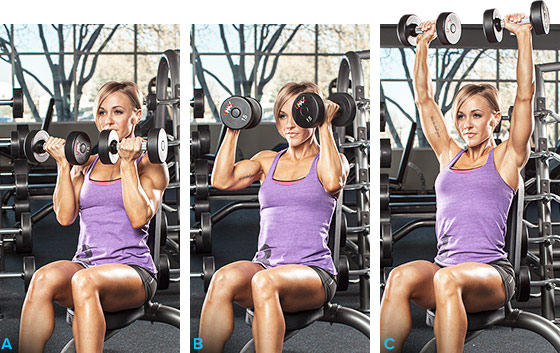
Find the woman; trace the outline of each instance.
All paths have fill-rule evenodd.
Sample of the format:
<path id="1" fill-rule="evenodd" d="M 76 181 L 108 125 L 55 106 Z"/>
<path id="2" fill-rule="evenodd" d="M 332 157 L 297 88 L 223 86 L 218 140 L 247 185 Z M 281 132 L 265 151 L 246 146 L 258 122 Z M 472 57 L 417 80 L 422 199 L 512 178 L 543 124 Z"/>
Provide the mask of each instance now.
<path id="1" fill-rule="evenodd" d="M 418 36 L 414 73 L 415 96 L 424 132 L 440 163 L 440 171 L 435 184 L 437 200 L 436 230 L 438 241 L 438 254 L 434 262 L 414 261 L 397 267 L 390 273 L 381 304 L 381 352 L 400 352 L 411 328 L 410 300 L 425 309 L 436 309 L 434 328 L 438 352 L 462 352 L 467 326 L 466 312 L 477 312 L 496 309 L 508 302 L 514 293 L 514 271 L 504 251 L 504 240 L 508 210 L 520 179 L 519 173 L 528 160 L 530 152 L 529 140 L 532 133 L 532 101 L 534 93 L 531 25 L 518 25 L 524 15 L 516 14 L 505 17 L 505 28 L 516 35 L 518 44 L 517 91 L 511 121 L 509 139 L 497 146 L 493 138 L 493 131 L 501 116 L 498 91 L 490 85 L 467 85 L 460 90 L 455 98 L 452 111 L 456 129 L 467 145 L 465 151 L 449 135 L 441 111 L 434 100 L 427 60 L 429 43 L 435 38 L 435 22 L 427 22 L 420 25 L 424 33 Z"/>
<path id="2" fill-rule="evenodd" d="M 200 321 L 199 336 L 202 340 L 204 352 L 222 352 L 226 342 L 233 332 L 233 301 L 246 308 L 254 308 L 254 320 L 252 326 L 256 352 L 281 352 L 285 329 L 282 311 L 293 312 L 318 308 L 334 296 L 336 288 L 334 277 L 336 273 L 328 245 L 328 231 L 336 200 L 345 184 L 349 166 L 344 156 L 338 152 L 333 138 L 331 122 L 339 106 L 329 101 L 325 101 L 325 120 L 319 127 L 320 146 L 315 138 L 315 128 L 301 128 L 293 121 L 292 106 L 297 95 L 303 92 L 321 93 L 316 85 L 310 82 L 292 83 L 285 84 L 279 91 L 274 106 L 274 115 L 279 133 L 287 140 L 289 147 L 281 152 L 267 150 L 258 153 L 250 159 L 235 163 L 236 144 L 240 131 L 228 129 L 216 158 L 212 174 L 212 185 L 222 190 L 237 190 L 247 187 L 257 180 L 261 182 L 259 193 L 261 219 L 258 251 L 252 261 L 238 261 L 222 267 L 214 274 L 204 302 Z"/>
<path id="3" fill-rule="evenodd" d="M 54 331 L 54 318 L 53 301 L 67 308 L 74 308 L 73 332 L 77 352 L 102 352 L 105 332 L 105 323 L 103 311 L 112 312 L 138 307 L 150 300 L 156 290 L 155 269 L 146 241 L 148 236 L 148 223 L 158 208 L 168 181 L 166 164 L 151 164 L 146 154 L 141 153 L 142 138 L 134 136 L 134 128 L 142 116 L 142 97 L 136 83 L 111 81 L 104 84 L 99 91 L 94 104 L 96 126 L 100 131 L 108 129 L 117 131 L 120 141 L 118 162 L 112 166 L 99 163 L 97 155 L 91 156 L 87 164 L 71 167 L 64 155 L 64 139 L 50 137 L 43 148 L 56 160 L 58 176 L 53 198 L 53 206 L 58 221 L 62 226 L 71 225 L 80 214 L 80 232 L 77 251 L 72 261 L 57 261 L 44 266 L 34 274 L 22 309 L 19 340 L 19 351 L 23 353 L 43 352 L 45 344 Z"/>

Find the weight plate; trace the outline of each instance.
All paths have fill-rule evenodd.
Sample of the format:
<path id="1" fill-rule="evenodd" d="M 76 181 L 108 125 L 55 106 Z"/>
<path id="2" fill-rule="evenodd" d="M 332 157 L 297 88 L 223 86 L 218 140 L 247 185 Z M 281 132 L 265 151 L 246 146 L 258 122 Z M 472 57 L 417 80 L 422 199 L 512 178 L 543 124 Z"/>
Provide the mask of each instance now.
<path id="1" fill-rule="evenodd" d="M 200 141 L 200 152 L 202 155 L 209 154 L 210 152 L 210 145 L 211 141 L 210 138 L 211 138 L 209 125 L 198 125 L 198 130 Z M 260 122 L 260 117 L 258 118 L 259 122 Z"/>
<path id="2" fill-rule="evenodd" d="M 166 213 L 162 210 L 161 213 L 161 217 L 160 236 L 160 246 L 165 246 L 167 241 L 167 232 L 168 222 Z"/>
<path id="3" fill-rule="evenodd" d="M 159 261 L 159 266 L 157 275 L 158 283 L 157 289 L 159 289 L 163 290 L 168 288 L 169 287 L 170 279 L 170 265 L 168 256 L 165 254 L 160 254 Z"/>
<path id="4" fill-rule="evenodd" d="M 528 247 L 528 229 L 526 225 L 522 225 L 521 242 L 520 258 L 523 259 L 527 257 Z"/>
<path id="5" fill-rule="evenodd" d="M 34 256 L 27 256 L 23 258 L 23 274 L 25 293 L 28 289 L 32 278 L 36 269 L 35 259 Z"/>
<path id="6" fill-rule="evenodd" d="M 347 219 L 346 214 L 342 213 L 341 219 L 341 223 L 340 242 L 340 248 L 344 248 L 346 246 L 347 232 Z"/>
<path id="7" fill-rule="evenodd" d="M 16 199 L 21 200 L 28 200 L 29 198 L 29 193 L 28 174 L 24 173 L 18 173 L 14 175 L 15 191 L 15 195 Z"/>
<path id="8" fill-rule="evenodd" d="M 200 221 L 202 213 L 210 212 L 210 201 L 208 200 L 195 200 L 195 202 L 193 206 L 193 210 L 195 213 L 195 219 L 196 221 Z"/>
<path id="9" fill-rule="evenodd" d="M 548 34 L 550 29 L 550 21 L 549 12 L 547 6 L 544 1 L 535 1 L 531 4 L 530 13 L 530 20 L 534 30 L 537 35 Z"/>
<path id="10" fill-rule="evenodd" d="M 348 289 L 349 283 L 349 263 L 348 258 L 344 255 L 340 255 L 339 257 L 338 280 L 337 287 L 337 291 L 345 291 Z"/>
<path id="11" fill-rule="evenodd" d="M 195 200 L 208 200 L 209 198 L 209 187 L 208 183 L 209 175 L 207 174 L 197 174 L 199 175 L 195 175 Z"/>
<path id="12" fill-rule="evenodd" d="M 253 117 L 252 107 L 248 100 L 243 97 L 237 96 L 232 96 L 223 102 L 220 109 L 220 117 L 223 124 L 229 128 L 235 130 L 244 129 L 251 125 Z"/>
<path id="13" fill-rule="evenodd" d="M 204 116 L 204 104 L 205 106 L 204 97 L 204 93 L 202 89 L 194 89 L 194 94 L 192 103 L 194 119 L 202 119 Z"/>
<path id="14" fill-rule="evenodd" d="M 190 156 L 191 160 L 199 158 L 202 155 L 201 150 L 201 144 L 200 135 L 198 131 L 192 131 L 191 134 L 191 147 L 190 145 L 191 154 Z"/>
<path id="15" fill-rule="evenodd" d="M 418 16 L 412 14 L 408 14 L 401 17 L 398 23 L 397 28 L 397 35 L 399 40 L 403 45 L 408 46 L 416 46 L 416 39 L 417 35 L 415 31 L 416 27 L 418 27 L 421 22 Z"/>
<path id="16" fill-rule="evenodd" d="M 65 144 L 65 154 L 66 158 L 70 164 L 75 165 L 83 165 L 88 161 L 91 154 L 91 142 L 87 134 L 79 131 L 72 131 L 67 137 Z"/>
<path id="17" fill-rule="evenodd" d="M 20 157 L 21 152 L 20 147 L 18 132 L 14 130 L 15 131 L 11 131 L 10 138 L 10 153 L 12 158 L 16 158 Z"/>
<path id="18" fill-rule="evenodd" d="M 391 144 L 390 139 L 380 139 L 380 167 L 383 168 L 390 168 L 392 155 L 391 154 L 392 150 L 391 149 Z"/>
<path id="19" fill-rule="evenodd" d="M 195 253 L 211 253 L 212 250 L 211 219 L 210 213 L 202 213 L 201 216 L 200 227 L 201 225 L 201 232 L 195 235 Z"/>
<path id="20" fill-rule="evenodd" d="M 346 126 L 351 124 L 355 118 L 356 114 L 356 104 L 354 98 L 348 93 L 339 92 L 330 96 L 328 99 L 335 103 L 340 107 L 335 116 L 332 122 L 332 125 L 337 126 Z"/>
<path id="21" fill-rule="evenodd" d="M 503 28 L 501 22 L 502 19 L 497 9 L 489 9 L 484 12 L 483 17 L 483 28 L 484 34 L 488 42 L 493 43 L 497 43 L 502 41 L 503 37 Z"/>
<path id="22" fill-rule="evenodd" d="M 16 128 L 16 130 L 18 133 L 19 144 L 20 152 L 19 156 L 22 158 L 25 158 L 24 151 L 24 147 L 25 139 L 29 132 L 29 128 L 28 125 L 24 124 L 18 124 Z"/>
<path id="23" fill-rule="evenodd" d="M 390 191 L 390 186 L 387 184 L 380 184 L 380 208 L 381 210 L 385 210 L 389 209 Z"/>
<path id="24" fill-rule="evenodd" d="M 392 258 L 392 245 L 393 241 L 392 234 L 392 227 L 390 222 L 386 222 L 380 224 L 381 232 L 381 252 L 380 250 L 381 258 L 381 267 L 388 267 L 392 266 L 393 259 Z"/>
<path id="25" fill-rule="evenodd" d="M 12 105 L 13 111 L 13 117 L 14 119 L 23 117 L 24 107 L 23 96 L 23 92 L 21 88 L 14 88 L 13 91 Z"/>
<path id="26" fill-rule="evenodd" d="M 43 144 L 49 139 L 49 135 L 46 131 L 42 130 L 32 130 L 26 135 L 24 142 L 24 153 L 28 160 L 35 163 L 43 163 L 49 158 L 49 154 L 43 150 Z"/>
<path id="27" fill-rule="evenodd" d="M 149 93 L 146 97 L 146 106 L 148 111 L 155 111 L 157 106 L 157 101 L 156 94 L 154 93 Z"/>
<path id="28" fill-rule="evenodd" d="M 215 273 L 215 260 L 213 256 L 206 256 L 204 257 L 203 258 L 203 265 L 202 269 L 203 273 L 204 291 L 205 292 L 207 292 L 209 286 L 214 273 Z"/>
<path id="29" fill-rule="evenodd" d="M 317 94 L 309 92 L 304 92 L 295 98 L 292 108 L 292 116 L 297 125 L 303 128 L 312 128 L 321 124 L 324 118 L 325 110 L 322 98 Z"/>
<path id="30" fill-rule="evenodd" d="M 385 133 L 387 114 L 387 107 L 385 102 L 380 102 L 380 131 Z"/>
<path id="31" fill-rule="evenodd" d="M 99 136 L 98 148 L 99 160 L 104 164 L 115 164 L 119 159 L 117 146 L 118 142 L 118 133 L 114 130 L 102 130 Z"/>
<path id="32" fill-rule="evenodd" d="M 461 37 L 462 31 L 462 27 L 461 22 L 459 18 L 455 13 L 451 12 L 444 12 L 439 15 L 436 22 L 436 29 L 438 37 L 441 43 L 445 45 L 453 45 L 457 44 Z"/>
<path id="33" fill-rule="evenodd" d="M 32 249 L 32 229 L 31 216 L 29 212 L 21 213 L 21 219 L 20 223 L 21 231 L 16 236 L 16 253 L 31 253 Z"/>
<path id="34" fill-rule="evenodd" d="M 196 159 L 194 163 L 194 167 L 193 171 L 195 176 L 198 175 L 204 175 L 209 176 L 209 161 L 205 159 Z"/>
<path id="35" fill-rule="evenodd" d="M 151 163 L 158 164 L 164 163 L 166 161 L 168 152 L 168 141 L 166 131 L 162 128 L 157 128 L 155 129 L 150 129 L 147 136 L 147 146 L 148 156 Z"/>
<path id="36" fill-rule="evenodd" d="M 253 118 L 251 124 L 246 128 L 249 129 L 256 127 L 260 122 L 262 118 L 262 108 L 260 104 L 257 100 L 252 97 L 245 97 L 245 99 L 247 99 L 250 104 L 252 108 Z"/>
<path id="37" fill-rule="evenodd" d="M 520 266 L 519 275 L 517 275 L 517 279 L 515 289 L 516 289 L 515 293 L 515 297 L 518 302 L 527 302 L 530 298 L 530 291 L 531 287 L 530 282 L 530 272 L 528 266 Z"/>
<path id="38" fill-rule="evenodd" d="M 30 203 L 29 199 L 30 198 L 26 199 L 19 200 L 16 198 L 14 202 L 14 206 L 15 218 L 17 221 L 21 221 L 21 215 L 26 212 L 30 212 Z"/>

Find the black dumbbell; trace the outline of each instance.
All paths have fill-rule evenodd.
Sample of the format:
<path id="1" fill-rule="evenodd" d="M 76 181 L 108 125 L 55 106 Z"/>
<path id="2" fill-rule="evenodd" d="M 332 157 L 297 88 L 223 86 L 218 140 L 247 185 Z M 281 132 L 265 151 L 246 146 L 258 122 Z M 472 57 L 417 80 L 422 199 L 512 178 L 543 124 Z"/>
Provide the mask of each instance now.
<path id="1" fill-rule="evenodd" d="M 381 102 L 380 103 L 380 131 L 383 132 L 385 131 L 387 118 L 387 107 L 385 102 L 383 101 Z"/>
<path id="2" fill-rule="evenodd" d="M 391 144 L 390 139 L 380 139 L 380 167 L 383 168 L 390 168 L 392 155 L 391 154 L 392 150 L 391 149 Z"/>
<path id="3" fill-rule="evenodd" d="M 13 238 L 6 238 L 2 237 L 3 242 L 15 244 L 16 252 L 21 253 L 30 253 L 32 250 L 32 229 L 31 216 L 29 212 L 25 212 L 21 214 L 20 228 L 0 228 L 0 236 L 7 235 L 13 235 Z"/>
<path id="4" fill-rule="evenodd" d="M 380 256 L 381 267 L 388 267 L 392 266 L 393 260 L 392 250 L 393 242 L 392 231 L 392 227 L 390 222 L 383 222 L 380 224 L 381 232 L 380 243 L 381 247 Z"/>
<path id="5" fill-rule="evenodd" d="M 444 12 L 439 15 L 436 22 L 436 30 L 437 36 L 441 43 L 445 45 L 454 45 L 461 39 L 462 29 L 460 18 L 454 13 L 450 12 Z M 416 38 L 419 34 L 423 33 L 419 26 L 421 22 L 420 18 L 417 15 L 409 14 L 401 17 L 401 18 L 397 26 L 397 35 L 400 42 L 406 46 L 416 46 Z"/>
<path id="6" fill-rule="evenodd" d="M 64 149 L 66 158 L 70 164 L 77 165 L 82 165 L 87 162 L 91 154 L 91 143 L 88 135 L 82 132 L 74 131 L 67 136 Z M 29 161 L 36 163 L 43 163 L 49 158 L 49 154 L 42 148 L 50 136 L 45 130 L 32 130 L 26 135 L 24 142 L 24 154 Z"/>
<path id="7" fill-rule="evenodd" d="M 224 125 L 231 129 L 237 130 L 242 129 L 250 129 L 256 127 L 260 122 L 262 118 L 262 108 L 259 102 L 255 99 L 251 97 L 232 96 L 225 100 L 220 107 L 220 118 Z"/>
<path id="8" fill-rule="evenodd" d="M 211 226 L 212 228 L 210 212 L 206 212 L 201 214 L 200 228 L 190 229 L 191 240 L 190 240 L 194 247 L 195 253 L 210 253 L 212 250 L 212 243 Z"/>
<path id="9" fill-rule="evenodd" d="M 214 273 L 215 273 L 215 258 L 212 256 L 203 257 L 202 273 L 191 273 L 189 278 L 199 278 L 203 279 L 204 283 L 204 292 L 207 292 L 210 283 Z"/>
<path id="10" fill-rule="evenodd" d="M 148 131 L 147 140 L 142 142 L 141 150 L 148 152 L 148 156 L 151 162 L 159 164 L 163 163 L 167 160 L 168 147 L 178 145 L 180 144 L 179 140 L 169 141 L 166 133 L 163 128 L 155 128 Z M 114 164 L 119 160 L 118 150 L 120 143 L 118 139 L 118 133 L 114 130 L 103 130 L 100 134 L 98 143 L 99 157 L 100 161 L 104 164 Z"/>
<path id="11" fill-rule="evenodd" d="M 210 153 L 210 131 L 208 125 L 198 125 L 198 131 L 192 131 L 191 134 L 191 157 L 190 155 L 191 160 L 198 158 L 203 155 Z"/>
<path id="12" fill-rule="evenodd" d="M 0 279 L 18 278 L 22 278 L 24 280 L 24 284 L 25 292 L 27 292 L 30 282 L 36 269 L 35 260 L 34 256 L 27 256 L 23 258 L 23 273 L 8 273 L 6 272 L 0 273 Z"/>
<path id="13" fill-rule="evenodd" d="M 25 135 L 26 137 L 29 131 L 27 125 L 17 124 L 17 130 L 11 132 L 10 138 L 0 138 L 0 147 L 10 148 L 11 157 L 14 158 L 24 157 L 23 150 Z"/>
<path id="14" fill-rule="evenodd" d="M 23 116 L 24 109 L 23 96 L 23 92 L 21 88 L 13 88 L 13 95 L 12 99 L 0 99 L 0 106 L 6 105 L 10 105 L 13 109 L 12 108 L 13 119 L 22 118 Z"/>
<path id="15" fill-rule="evenodd" d="M 520 24 L 531 24 L 536 34 L 539 35 L 548 34 L 550 27 L 550 18 L 548 9 L 544 1 L 534 1 L 531 5 L 530 12 L 530 16 L 522 19 Z M 483 19 L 483 28 L 486 39 L 491 43 L 497 43 L 502 41 L 503 37 L 503 30 L 505 27 L 504 21 L 497 9 L 489 9 L 484 12 Z"/>
<path id="16" fill-rule="evenodd" d="M 194 119 L 202 119 L 204 116 L 204 94 L 202 89 L 194 89 L 194 93 L 193 98 L 190 103 L 190 104 L 193 109 L 193 115 Z"/>
<path id="17" fill-rule="evenodd" d="M 325 111 L 324 103 L 321 97 L 317 94 L 309 92 L 304 92 L 297 96 L 292 107 L 292 115 L 295 122 L 302 128 L 312 128 L 321 125 L 324 119 Z M 356 103 L 352 96 L 346 93 L 339 92 L 329 96 L 328 100 L 338 104 L 339 108 L 331 124 L 337 126 L 345 126 L 350 124 L 354 120 L 356 113 Z"/>

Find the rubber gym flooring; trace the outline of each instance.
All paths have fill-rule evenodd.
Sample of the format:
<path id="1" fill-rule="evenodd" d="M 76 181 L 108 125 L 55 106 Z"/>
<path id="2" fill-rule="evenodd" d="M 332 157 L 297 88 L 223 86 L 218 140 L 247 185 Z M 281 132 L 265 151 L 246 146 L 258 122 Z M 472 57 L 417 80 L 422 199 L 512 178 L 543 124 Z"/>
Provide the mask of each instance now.
<path id="1" fill-rule="evenodd" d="M 523 329 L 514 329 L 502 327 L 496 327 L 486 331 L 466 344 L 464 352 L 468 353 L 481 352 L 506 353 L 547 352 L 555 352 L 555 350 L 547 341 L 537 334 Z M 433 228 L 422 228 L 410 233 L 394 245 L 393 251 L 394 257 L 394 266 L 418 259 L 432 261 L 436 254 L 436 240 Z M 403 353 L 418 353 L 428 341 L 434 337 L 432 328 L 425 325 L 426 311 L 411 303 L 412 323 L 412 331 L 403 348 Z M 526 311 L 540 314 L 540 298 L 531 298 L 528 302 L 518 303 L 513 299 L 512 307 Z M 410 220 L 402 219 L 392 220 L 393 232 Z M 558 219 L 559 215 L 557 207 L 553 213 L 554 219 Z M 556 304 L 556 317 L 560 316 L 560 307 Z M 559 303 L 560 298 L 557 294 L 554 302 Z M 534 288 L 531 293 L 537 293 Z"/>
<path id="2" fill-rule="evenodd" d="M 237 260 L 250 260 L 256 251 L 259 228 L 259 213 L 258 209 L 236 211 L 212 226 L 213 254 L 216 260 L 216 268 Z M 369 340 L 360 332 L 350 327 L 338 324 L 331 325 L 323 322 L 316 322 L 301 331 L 296 335 L 284 343 L 283 352 L 296 353 L 320 353 L 357 353 L 369 352 Z M 245 322 L 245 310 L 238 305 L 234 305 L 234 333 L 225 346 L 225 353 L 239 352 L 244 345 L 252 338 L 251 329 Z M 190 331 L 191 341 L 197 336 L 200 313 L 204 296 L 202 279 L 192 279 L 190 288 L 191 292 L 190 313 Z M 351 308 L 359 307 L 358 284 L 350 284 L 349 290 L 337 293 L 332 302 Z M 191 272 L 200 272 L 202 267 L 202 255 L 198 255 L 191 251 Z M 214 212 L 227 203 L 223 201 L 212 201 L 211 210 Z"/>
<path id="3" fill-rule="evenodd" d="M 105 343 L 104 352 L 112 353 L 131 352 L 141 352 L 146 353 L 163 352 L 168 353 L 179 352 L 179 330 L 172 326 L 160 323 L 138 321 L 124 329 Z M 36 259 L 37 268 L 53 261 L 72 258 L 76 249 L 79 231 L 79 220 L 69 227 L 63 227 L 58 224 L 52 212 L 50 215 L 33 225 L 33 254 Z M 19 279 L 0 279 L 0 313 L 4 314 L 0 322 L 0 339 L 8 338 L 12 346 L 13 352 L 17 352 L 20 316 L 25 294 L 23 280 Z M 55 321 L 55 331 L 45 348 L 46 353 L 59 352 L 72 337 L 71 327 L 66 323 L 66 309 L 54 303 Z M 174 307 L 179 309 L 179 283 L 171 283 L 169 289 L 158 291 L 152 301 Z M 6 253 L 6 270 L 21 272 L 23 255 L 12 253 Z M 3 226 L 9 226 L 14 223 L 13 212 L 8 211 L 3 217 Z M 31 202 L 31 212 L 36 210 L 46 202 L 40 200 Z"/>

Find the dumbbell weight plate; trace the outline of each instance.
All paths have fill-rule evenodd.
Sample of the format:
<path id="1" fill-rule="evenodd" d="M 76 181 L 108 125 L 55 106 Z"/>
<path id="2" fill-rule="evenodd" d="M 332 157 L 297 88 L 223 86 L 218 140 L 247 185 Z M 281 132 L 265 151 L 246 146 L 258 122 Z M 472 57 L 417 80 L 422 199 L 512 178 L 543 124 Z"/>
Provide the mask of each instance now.
<path id="1" fill-rule="evenodd" d="M 195 175 L 195 200 L 208 200 L 209 196 L 208 174 L 199 174 Z"/>
<path id="2" fill-rule="evenodd" d="M 150 111 L 155 111 L 157 107 L 157 101 L 156 94 L 154 93 L 149 93 L 146 97 L 146 106 L 149 112 Z"/>
<path id="3" fill-rule="evenodd" d="M 15 216 L 16 220 L 21 220 L 21 215 L 24 213 L 29 213 L 30 211 L 30 203 L 29 198 L 25 199 L 21 199 L 21 200 L 16 198 L 14 202 L 14 208 Z"/>
<path id="4" fill-rule="evenodd" d="M 200 133 L 197 131 L 192 131 L 191 134 L 191 144 L 190 149 L 191 153 L 190 156 L 191 160 L 199 158 L 202 154 L 201 150 L 202 150 L 201 144 Z"/>
<path id="5" fill-rule="evenodd" d="M 220 109 L 220 118 L 224 125 L 231 129 L 237 130 L 246 128 L 251 125 L 253 118 L 252 107 L 248 100 L 243 97 L 237 96 L 232 96 L 223 102 Z"/>
<path id="6" fill-rule="evenodd" d="M 193 109 L 194 119 L 200 119 L 204 117 L 204 94 L 202 89 L 194 89 L 194 95 L 192 105 Z"/>
<path id="7" fill-rule="evenodd" d="M 390 222 L 384 222 L 380 224 L 381 230 L 381 267 L 388 267 L 392 266 L 393 259 L 392 258 L 392 241 L 393 243 L 392 234 L 392 227 Z"/>
<path id="8" fill-rule="evenodd" d="M 26 200 L 29 198 L 28 179 L 28 174 L 18 173 L 14 175 L 15 189 L 15 193 L 16 199 L 22 200 Z"/>
<path id="9" fill-rule="evenodd" d="M 462 29 L 461 22 L 459 18 L 455 13 L 449 12 L 444 12 L 439 15 L 436 22 L 436 29 L 438 37 L 441 43 L 445 45 L 452 45 L 457 44 L 461 37 Z"/>
<path id="10" fill-rule="evenodd" d="M 209 253 L 212 251 L 211 218 L 210 213 L 202 213 L 201 216 L 200 226 L 202 231 L 201 234 L 195 235 L 195 253 Z"/>
<path id="11" fill-rule="evenodd" d="M 150 162 L 156 164 L 160 164 L 165 162 L 167 158 L 168 150 L 168 145 L 167 134 L 163 128 L 157 128 L 153 129 L 150 129 L 147 136 L 147 143 L 146 145 Z"/>
<path id="12" fill-rule="evenodd" d="M 35 258 L 34 256 L 27 256 L 23 258 L 23 274 L 25 293 L 28 289 L 32 278 L 36 269 Z"/>
<path id="13" fill-rule="evenodd" d="M 517 278 L 516 285 L 515 297 L 518 302 L 527 302 L 530 298 L 530 279 L 531 281 L 529 268 L 526 266 L 520 266 L 519 274 Z"/>
<path id="14" fill-rule="evenodd" d="M 115 150 L 110 146 L 114 143 L 118 143 L 118 133 L 114 130 L 102 130 L 99 136 L 98 148 L 99 160 L 104 164 L 114 164 L 119 160 L 118 151 Z"/>
<path id="15" fill-rule="evenodd" d="M 204 292 L 207 292 L 209 286 L 213 275 L 215 272 L 215 258 L 212 256 L 207 256 L 203 257 L 203 263 L 202 268 L 204 287 Z"/>
<path id="16" fill-rule="evenodd" d="M 22 158 L 25 158 L 24 150 L 25 138 L 28 134 L 29 133 L 29 129 L 28 125 L 24 124 L 17 124 L 16 130 L 18 134 L 20 152 L 19 156 Z"/>
<path id="17" fill-rule="evenodd" d="M 210 153 L 210 130 L 209 125 L 198 125 L 198 130 L 200 142 L 200 153 L 203 155 Z M 258 116 L 258 118 L 259 123 L 261 118 L 262 114 L 262 113 Z M 260 103 L 259 106 L 260 108 Z"/>
<path id="18" fill-rule="evenodd" d="M 252 97 L 245 97 L 245 98 L 251 105 L 253 114 L 253 118 L 251 124 L 246 128 L 249 129 L 256 127 L 260 123 L 262 116 L 262 108 L 260 104 L 257 100 Z"/>
<path id="19" fill-rule="evenodd" d="M 348 258 L 344 255 L 340 255 L 339 257 L 338 280 L 337 287 L 337 291 L 345 291 L 348 289 L 349 283 L 349 265 Z"/>
<path id="20" fill-rule="evenodd" d="M 530 13 L 530 17 L 531 23 L 536 34 L 539 35 L 548 34 L 550 29 L 550 21 L 549 12 L 547 6 L 544 1 L 534 1 L 531 5 Z"/>
<path id="21" fill-rule="evenodd" d="M 21 219 L 20 223 L 21 231 L 19 234 L 16 234 L 16 253 L 30 253 L 32 250 L 32 229 L 31 216 L 29 212 L 21 213 Z"/>
<path id="22" fill-rule="evenodd" d="M 409 14 L 401 17 L 397 26 L 397 35 L 399 40 L 403 45 L 408 46 L 416 46 L 416 39 L 417 35 L 415 32 L 415 28 L 420 25 L 421 22 L 419 17 L 413 14 Z"/>
<path id="23" fill-rule="evenodd" d="M 351 124 L 355 118 L 356 114 L 356 104 L 354 98 L 350 94 L 346 93 L 339 92 L 330 96 L 328 99 L 335 103 L 340 107 L 334 118 L 333 117 L 332 125 L 337 126 L 346 126 Z"/>
<path id="24" fill-rule="evenodd" d="M 169 287 L 170 279 L 170 265 L 168 256 L 165 254 L 160 254 L 159 261 L 159 266 L 157 275 L 158 283 L 157 289 L 163 290 L 168 288 Z"/>
<path id="25" fill-rule="evenodd" d="M 37 144 L 41 142 L 45 142 L 49 139 L 49 134 L 43 130 L 32 130 L 26 135 L 24 142 L 24 154 L 28 160 L 34 163 L 43 163 L 49 158 L 49 154 L 41 149 L 37 149 Z"/>
<path id="26" fill-rule="evenodd" d="M 380 131 L 383 132 L 385 131 L 386 123 L 387 107 L 385 102 L 380 102 Z"/>
<path id="27" fill-rule="evenodd" d="M 483 28 L 484 34 L 488 42 L 493 43 L 497 43 L 502 41 L 503 37 L 503 29 L 501 25 L 501 17 L 497 9 L 489 9 L 484 12 L 483 17 Z"/>
<path id="28" fill-rule="evenodd" d="M 210 201 L 208 200 L 195 200 L 195 202 L 193 206 L 193 210 L 195 214 L 195 221 L 200 221 L 202 213 L 205 213 L 210 212 Z"/>
<path id="29" fill-rule="evenodd" d="M 168 222 L 166 213 L 162 210 L 161 213 L 161 217 L 160 236 L 160 246 L 165 246 L 167 241 L 167 232 Z"/>
<path id="30" fill-rule="evenodd" d="M 321 97 L 314 93 L 306 92 L 297 96 L 292 107 L 292 116 L 297 125 L 303 128 L 311 128 L 320 125 L 324 118 L 324 104 Z"/>
<path id="31" fill-rule="evenodd" d="M 12 105 L 13 111 L 12 111 L 14 119 L 23 117 L 24 107 L 23 96 L 23 92 L 21 88 L 14 88 L 13 91 L 13 101 Z"/>
<path id="32" fill-rule="evenodd" d="M 194 169 L 193 167 L 194 175 L 209 175 L 209 161 L 205 159 L 196 159 L 194 163 Z"/>
<path id="33" fill-rule="evenodd" d="M 390 168 L 391 164 L 391 156 L 392 158 L 391 151 L 391 146 L 390 139 L 380 139 L 380 167 L 383 168 Z"/>
<path id="34" fill-rule="evenodd" d="M 341 223 L 340 243 L 340 248 L 344 248 L 346 246 L 347 234 L 347 218 L 345 214 L 343 213 L 342 212 Z"/>
<path id="35" fill-rule="evenodd" d="M 10 138 L 10 153 L 12 158 L 16 158 L 20 157 L 21 153 L 20 145 L 19 141 L 18 132 L 14 130 L 15 131 L 11 131 Z"/>
<path id="36" fill-rule="evenodd" d="M 65 156 L 68 162 L 73 165 L 83 165 L 88 161 L 91 154 L 91 142 L 88 135 L 82 132 L 78 131 L 72 131 L 67 137 L 65 144 Z"/>

